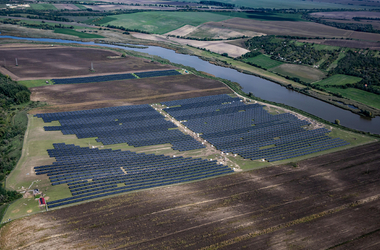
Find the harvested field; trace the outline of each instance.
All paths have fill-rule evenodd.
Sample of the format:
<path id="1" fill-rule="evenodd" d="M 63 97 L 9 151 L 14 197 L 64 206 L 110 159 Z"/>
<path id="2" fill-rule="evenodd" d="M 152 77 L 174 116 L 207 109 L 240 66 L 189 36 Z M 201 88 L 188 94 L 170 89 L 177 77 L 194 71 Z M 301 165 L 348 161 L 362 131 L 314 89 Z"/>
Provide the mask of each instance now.
<path id="1" fill-rule="evenodd" d="M 190 33 L 197 29 L 197 27 L 195 26 L 190 25 L 186 25 L 182 27 L 170 32 L 169 32 L 164 35 L 184 36 L 186 36 Z"/>
<path id="2" fill-rule="evenodd" d="M 104 49 L 90 48 L 74 47 L 56 46 L 52 47 L 47 45 L 33 46 L 27 46 L 20 43 L 18 47 L 14 46 L 0 45 L 0 58 L 1 64 L 0 71 L 4 74 L 11 74 L 15 76 L 15 80 L 24 80 L 41 78 L 45 79 L 52 78 L 80 76 L 109 74 L 114 73 L 123 73 L 153 70 L 170 69 L 175 68 L 168 65 L 164 65 L 139 58 L 128 56 L 121 58 L 120 53 L 113 51 Z M 91 67 L 92 61 L 95 72 L 90 71 Z M 15 66 L 15 58 L 17 58 L 18 66 Z M 6 66 L 4 69 L 4 60 L 5 59 Z"/>
<path id="3" fill-rule="evenodd" d="M 266 35 L 262 33 L 261 33 L 244 30 L 236 30 L 216 27 L 212 25 L 208 25 L 208 23 L 206 23 L 199 26 L 195 30 L 188 34 L 189 37 L 205 38 L 222 39 L 226 39 L 234 37 L 241 37 L 245 35 L 250 37 Z"/>
<path id="4" fill-rule="evenodd" d="M 341 38 L 339 37 L 358 39 L 363 40 L 380 41 L 380 34 L 362 32 L 339 29 L 321 24 L 311 22 L 271 21 L 261 21 L 249 19 L 237 18 L 234 18 L 220 22 L 213 22 L 212 25 L 216 27 L 221 27 L 233 29 L 248 30 L 263 33 L 270 35 L 285 35 L 294 36 L 315 37 L 319 36 L 320 37 L 333 38 L 331 37 Z"/>
<path id="5" fill-rule="evenodd" d="M 309 39 L 307 40 L 297 40 L 300 42 L 304 42 L 318 44 L 343 47 L 354 48 L 364 49 L 368 48 L 372 50 L 380 50 L 380 44 L 377 42 L 371 42 L 352 40 L 330 39 L 323 39 L 325 40 L 319 39 Z"/>
<path id="6" fill-rule="evenodd" d="M 62 9 L 63 10 L 80 10 L 80 8 L 73 4 L 54 4 L 55 7 L 60 10 Z"/>
<path id="7" fill-rule="evenodd" d="M 80 84 L 54 85 L 31 88 L 32 93 L 31 98 L 34 101 L 43 101 L 55 106 L 49 108 L 50 112 L 68 111 L 125 105 L 153 103 L 164 101 L 173 100 L 226 93 L 232 93 L 223 83 L 217 81 L 199 77 L 192 75 L 179 75 L 172 76 L 149 78 L 104 82 Z M 47 110 L 39 110 L 35 113 L 44 112 Z"/>
<path id="8" fill-rule="evenodd" d="M 380 245 L 380 194 L 380 170 L 380 142 L 302 161 L 297 164 L 270 167 L 188 184 L 142 191 L 31 216 L 7 224 L 0 229 L 0 248 L 5 250 L 18 248 L 29 249 L 47 248 L 52 249 L 72 248 L 79 249 L 179 249 L 183 248 L 198 249 L 202 248 L 209 249 L 326 249 L 330 248 L 345 249 L 356 249 L 360 246 L 367 246 L 376 250 Z"/>
<path id="9" fill-rule="evenodd" d="M 337 19 L 351 19 L 354 17 L 374 18 L 380 18 L 380 12 L 368 11 L 333 11 L 331 12 L 319 12 L 311 13 L 310 15 L 314 17 L 322 18 Z"/>
<path id="10" fill-rule="evenodd" d="M 155 35 L 139 33 L 133 33 L 132 35 L 137 38 L 151 40 L 156 41 L 175 42 L 184 45 L 190 45 L 196 47 L 203 48 L 219 54 L 226 53 L 231 57 L 237 57 L 249 52 L 249 50 L 236 46 L 232 44 L 228 43 L 228 41 L 200 41 L 184 39 L 172 37 L 168 37 L 161 35 Z"/>

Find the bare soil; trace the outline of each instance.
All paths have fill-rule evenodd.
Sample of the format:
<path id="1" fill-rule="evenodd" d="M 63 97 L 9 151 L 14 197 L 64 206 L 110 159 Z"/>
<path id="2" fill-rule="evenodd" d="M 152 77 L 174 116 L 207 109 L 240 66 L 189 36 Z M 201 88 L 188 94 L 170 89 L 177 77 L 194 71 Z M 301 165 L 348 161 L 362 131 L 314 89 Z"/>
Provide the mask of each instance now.
<path id="1" fill-rule="evenodd" d="M 42 109 L 35 110 L 35 112 L 46 112 L 69 111 L 96 108 L 126 105 L 151 103 L 155 103 L 163 101 L 173 100 L 226 93 L 232 92 L 221 82 L 189 74 L 183 75 L 158 77 L 93 83 L 77 84 L 53 85 L 31 88 L 31 100 L 47 102 L 48 104 L 53 105 Z"/>
<path id="2" fill-rule="evenodd" d="M 330 248 L 345 249 L 356 249 L 360 246 L 378 249 L 380 242 L 380 181 L 380 143 L 375 143 L 302 161 L 296 164 L 284 165 L 249 171 L 193 183 L 166 187 L 132 193 L 116 197 L 33 215 L 7 224 L 0 229 L 0 248 L 5 249 L 77 249 L 206 249 L 326 249 Z"/>
<path id="3" fill-rule="evenodd" d="M 9 46 L 7 45 L 0 45 L 0 70 L 5 74 L 9 72 L 16 76 L 18 80 L 36 79 L 40 78 L 44 79 L 64 77 L 86 76 L 91 75 L 107 74 L 156 70 L 172 69 L 173 67 L 169 65 L 164 65 L 144 59 L 128 56 L 122 58 L 120 53 L 105 49 L 76 47 L 54 46 L 30 46 L 23 44 Z M 91 71 L 91 61 L 93 64 L 94 72 Z M 18 66 L 14 63 L 17 57 Z"/>

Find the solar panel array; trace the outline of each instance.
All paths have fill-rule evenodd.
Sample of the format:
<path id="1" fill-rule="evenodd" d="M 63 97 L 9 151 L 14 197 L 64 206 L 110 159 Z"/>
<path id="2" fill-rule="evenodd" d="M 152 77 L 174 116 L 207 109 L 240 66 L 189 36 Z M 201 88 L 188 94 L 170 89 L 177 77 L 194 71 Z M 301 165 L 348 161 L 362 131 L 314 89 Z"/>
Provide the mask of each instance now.
<path id="1" fill-rule="evenodd" d="M 55 157 L 56 161 L 50 165 L 35 167 L 34 169 L 37 175 L 46 174 L 48 175 L 52 185 L 67 184 L 71 192 L 72 197 L 65 198 L 48 202 L 48 207 L 51 208 L 101 197 L 137 190 L 173 184 L 197 180 L 234 172 L 226 166 L 220 165 L 213 161 L 197 158 L 170 157 L 170 156 L 139 153 L 128 151 L 105 149 L 100 150 L 96 148 L 92 149 L 71 144 L 58 143 L 53 145 L 55 149 L 49 149 L 48 153 L 50 157 Z"/>
<path id="2" fill-rule="evenodd" d="M 141 78 L 153 77 L 166 76 L 180 75 L 180 73 L 178 71 L 174 70 L 167 70 L 163 71 L 156 71 L 142 72 L 136 73 L 134 74 Z"/>
<path id="3" fill-rule="evenodd" d="M 96 82 L 115 81 L 119 80 L 136 79 L 135 75 L 129 74 L 112 74 L 108 75 L 99 76 L 83 77 L 69 78 L 59 79 L 52 79 L 55 85 L 56 84 L 68 84 L 89 83 Z M 152 77 L 165 76 L 180 75 L 179 71 L 173 70 L 164 70 L 162 71 L 155 71 L 143 72 L 135 73 L 138 77 L 143 78 Z"/>
<path id="4" fill-rule="evenodd" d="M 269 161 L 277 161 L 304 155 L 350 144 L 339 138 L 332 138 L 326 135 L 329 131 L 324 128 L 312 130 L 307 130 L 302 127 L 310 123 L 304 120 L 300 120 L 295 116 L 288 113 L 273 115 L 264 110 L 262 105 L 256 104 L 245 104 L 238 98 L 233 98 L 227 95 L 212 96 L 193 98 L 161 103 L 169 107 L 165 111 L 178 120 L 183 121 L 183 124 L 209 142 L 218 149 L 226 153 L 238 154 L 247 159 L 257 160 L 258 159 L 265 159 Z"/>
<path id="5" fill-rule="evenodd" d="M 69 84 L 86 83 L 97 82 L 114 81 L 119 80 L 136 79 L 135 75 L 129 74 L 113 74 L 111 75 L 96 76 L 88 77 L 81 77 L 71 78 L 57 79 L 53 79 L 51 80 L 56 84 Z"/>
<path id="6" fill-rule="evenodd" d="M 137 147 L 171 143 L 174 150 L 185 151 L 203 148 L 206 147 L 190 136 L 181 132 L 176 125 L 169 121 L 165 120 L 163 115 L 162 115 L 149 105 L 145 104 L 143 105 L 125 106 L 87 110 L 67 112 L 40 114 L 34 116 L 41 118 L 46 122 L 59 121 L 62 126 L 44 126 L 45 131 L 62 131 L 64 135 L 75 134 L 79 139 L 84 138 L 98 137 L 96 140 L 106 145 L 122 143 L 127 143 L 131 146 Z"/>

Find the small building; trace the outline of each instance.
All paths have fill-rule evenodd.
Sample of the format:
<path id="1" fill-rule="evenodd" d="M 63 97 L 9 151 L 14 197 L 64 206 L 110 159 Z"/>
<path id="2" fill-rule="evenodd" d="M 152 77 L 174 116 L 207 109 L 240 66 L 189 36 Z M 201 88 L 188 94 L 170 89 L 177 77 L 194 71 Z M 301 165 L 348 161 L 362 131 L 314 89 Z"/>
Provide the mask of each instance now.
<path id="1" fill-rule="evenodd" d="M 40 194 L 42 193 L 38 190 L 40 189 L 34 189 L 33 192 L 33 196 L 35 196 Z"/>
<path id="2" fill-rule="evenodd" d="M 38 200 L 39 202 L 39 206 L 45 206 L 46 204 L 46 202 L 44 198 L 42 197 L 41 196 Z"/>

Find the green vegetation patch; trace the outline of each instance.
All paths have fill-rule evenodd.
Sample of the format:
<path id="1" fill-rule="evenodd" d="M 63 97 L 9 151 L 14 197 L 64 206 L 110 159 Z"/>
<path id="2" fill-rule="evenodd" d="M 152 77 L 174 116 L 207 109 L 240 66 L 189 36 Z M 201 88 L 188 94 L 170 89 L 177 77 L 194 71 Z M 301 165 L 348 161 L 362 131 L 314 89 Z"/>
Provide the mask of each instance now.
<path id="1" fill-rule="evenodd" d="M 39 79 L 37 80 L 30 80 L 18 81 L 18 83 L 27 87 L 28 88 L 36 87 L 41 86 L 51 85 L 54 84 L 50 81 L 52 80 L 46 79 Z M 47 85 L 46 81 L 50 82 Z"/>
<path id="2" fill-rule="evenodd" d="M 339 85 L 354 84 L 360 81 L 362 78 L 351 76 L 340 74 L 336 74 L 338 75 L 334 75 L 328 78 L 315 83 L 316 84 L 318 84 L 322 86 L 331 85 L 329 86 L 335 85 Z"/>
<path id="3" fill-rule="evenodd" d="M 291 64 L 283 64 L 279 66 L 271 69 L 272 72 L 275 72 L 286 77 L 286 76 L 292 78 L 297 78 L 307 83 L 311 83 L 323 79 L 326 75 L 327 74 L 318 69 L 306 66 Z"/>
<path id="4" fill-rule="evenodd" d="M 80 4 L 74 4 L 74 5 L 82 10 L 86 10 L 87 8 L 84 6 Z"/>
<path id="5" fill-rule="evenodd" d="M 245 59 L 242 61 L 252 63 L 260 66 L 263 68 L 268 69 L 276 67 L 283 64 L 283 62 L 278 61 L 270 59 L 270 57 L 261 54 L 255 57 Z"/>
<path id="6" fill-rule="evenodd" d="M 54 33 L 58 33 L 70 35 L 79 37 L 80 38 L 104 38 L 103 36 L 95 34 L 90 34 L 82 32 L 80 32 L 70 29 L 56 29 L 55 28 Z"/>
<path id="7" fill-rule="evenodd" d="M 185 25 L 197 26 L 203 23 L 212 21 L 217 22 L 229 19 L 230 17 L 222 15 L 212 13 L 204 12 L 177 12 L 155 11 L 150 12 L 142 12 L 130 14 L 115 15 L 111 17 L 118 19 L 106 23 L 115 26 L 121 26 L 130 29 L 135 29 L 144 31 L 152 33 L 163 34 L 177 29 Z"/>
<path id="8" fill-rule="evenodd" d="M 362 90 L 354 88 L 347 88 L 347 89 L 331 87 L 328 87 L 325 89 L 333 93 L 338 93 L 342 95 L 343 97 L 357 101 L 367 105 L 375 108 L 380 109 L 380 95 L 379 95 Z"/>
<path id="9" fill-rule="evenodd" d="M 84 22 L 88 24 L 92 24 L 101 25 L 106 24 L 110 22 L 115 21 L 118 19 L 113 17 L 107 16 L 106 17 L 100 16 L 102 17 L 97 17 L 86 21 Z"/>
<path id="10" fill-rule="evenodd" d="M 50 4 L 30 4 L 30 6 L 32 9 L 39 10 L 57 10 L 57 9 L 54 5 Z"/>

